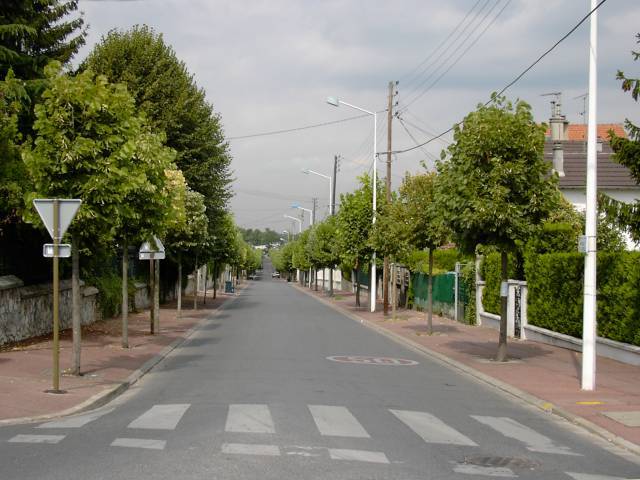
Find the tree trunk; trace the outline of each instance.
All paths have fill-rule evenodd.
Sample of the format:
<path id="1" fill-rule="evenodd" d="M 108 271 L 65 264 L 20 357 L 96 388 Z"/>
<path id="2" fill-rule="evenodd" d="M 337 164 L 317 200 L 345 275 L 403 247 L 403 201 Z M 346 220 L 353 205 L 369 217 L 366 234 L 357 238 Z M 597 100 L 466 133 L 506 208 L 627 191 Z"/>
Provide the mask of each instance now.
<path id="1" fill-rule="evenodd" d="M 427 316 L 428 334 L 431 335 L 433 334 L 432 316 L 433 312 L 433 300 L 432 296 L 433 290 L 433 248 L 429 248 L 429 256 L 428 279 L 428 301 Z"/>
<path id="2" fill-rule="evenodd" d="M 208 277 L 208 268 L 206 263 L 205 262 L 204 271 L 204 293 L 203 304 L 206 304 L 207 287 Z"/>
<path id="3" fill-rule="evenodd" d="M 155 268 L 154 291 L 154 300 L 153 298 L 154 306 L 153 304 L 154 312 L 154 330 L 158 335 L 160 332 L 160 327 L 159 323 L 160 317 L 159 307 L 160 285 L 160 260 L 155 260 Z"/>
<path id="4" fill-rule="evenodd" d="M 121 346 L 126 349 L 129 348 L 128 335 L 128 246 L 126 238 L 123 240 L 122 251 L 122 300 L 121 313 L 122 335 Z"/>
<path id="5" fill-rule="evenodd" d="M 150 289 L 149 297 L 150 307 L 150 333 L 153 335 L 155 332 L 154 328 L 155 326 L 155 318 L 154 320 L 155 312 L 154 306 L 155 290 L 155 263 L 154 259 L 149 261 L 150 267 L 150 275 L 149 279 Z"/>
<path id="6" fill-rule="evenodd" d="M 180 251 L 178 254 L 178 281 L 177 304 L 177 318 L 181 318 L 182 296 L 182 255 Z"/>
<path id="7" fill-rule="evenodd" d="M 332 297 L 333 297 L 334 293 L 333 284 L 333 264 L 330 268 L 329 273 L 329 296 Z"/>
<path id="8" fill-rule="evenodd" d="M 317 293 L 318 289 L 318 271 L 316 267 L 314 270 L 314 282 L 315 286 L 314 289 Z"/>
<path id="9" fill-rule="evenodd" d="M 213 299 L 215 300 L 217 297 L 217 266 L 215 262 L 213 264 Z"/>
<path id="10" fill-rule="evenodd" d="M 389 257 L 385 255 L 383 265 L 383 315 L 387 317 L 389 310 Z"/>
<path id="11" fill-rule="evenodd" d="M 507 266 L 507 252 L 503 250 L 501 253 L 501 270 L 502 274 L 501 295 L 501 305 L 500 326 L 498 350 L 496 358 L 496 361 L 505 362 L 508 360 L 507 344 L 507 293 L 506 284 L 508 275 Z"/>
<path id="12" fill-rule="evenodd" d="M 79 241 L 76 234 L 72 238 L 72 338 L 73 336 L 72 345 L 73 354 L 72 375 L 80 375 L 81 341 L 81 305 L 80 282 L 79 255 Z"/>
<path id="13" fill-rule="evenodd" d="M 391 275 L 392 287 L 392 318 L 394 319 L 396 318 L 397 298 L 396 272 L 396 266 L 394 262 L 392 265 Z"/>
<path id="14" fill-rule="evenodd" d="M 198 256 L 196 255 L 193 283 L 194 283 L 194 297 L 193 310 L 197 310 L 197 300 L 199 284 L 198 262 Z"/>
<path id="15" fill-rule="evenodd" d="M 360 285 L 358 279 L 359 268 L 358 263 L 356 263 L 355 270 L 355 274 L 354 281 L 356 285 L 356 307 L 360 307 Z"/>

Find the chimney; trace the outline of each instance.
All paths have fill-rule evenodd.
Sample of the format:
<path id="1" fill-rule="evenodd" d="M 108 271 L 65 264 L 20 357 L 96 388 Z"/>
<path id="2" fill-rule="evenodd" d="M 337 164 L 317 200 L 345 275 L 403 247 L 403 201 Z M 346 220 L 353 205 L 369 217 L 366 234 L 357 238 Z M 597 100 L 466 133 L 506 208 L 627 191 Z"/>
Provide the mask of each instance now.
<path id="1" fill-rule="evenodd" d="M 562 113 L 561 106 L 561 92 L 554 92 L 546 95 L 551 95 L 555 97 L 555 99 L 551 101 L 551 114 L 550 123 L 551 139 L 553 147 L 553 155 L 552 159 L 553 165 L 553 169 L 561 177 L 565 176 L 563 165 L 564 161 L 563 141 L 568 140 L 568 122 Z"/>

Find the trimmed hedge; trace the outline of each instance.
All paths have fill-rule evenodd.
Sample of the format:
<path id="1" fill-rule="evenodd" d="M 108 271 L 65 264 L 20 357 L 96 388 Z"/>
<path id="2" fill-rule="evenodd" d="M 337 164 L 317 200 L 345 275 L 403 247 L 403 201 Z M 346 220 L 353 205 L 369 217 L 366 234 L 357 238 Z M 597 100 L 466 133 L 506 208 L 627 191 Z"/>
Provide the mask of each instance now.
<path id="1" fill-rule="evenodd" d="M 525 269 L 529 292 L 528 299 L 528 320 L 530 324 L 576 337 L 581 339 L 582 333 L 584 256 L 578 253 L 529 254 L 525 261 Z M 621 252 L 617 253 L 599 253 L 597 269 L 598 277 L 597 319 L 598 323 L 598 335 L 614 340 L 640 346 L 640 252 Z"/>
<path id="2" fill-rule="evenodd" d="M 481 264 L 480 271 L 481 278 L 486 282 L 483 294 L 482 303 L 485 311 L 499 315 L 501 308 L 500 300 L 501 268 L 501 253 L 490 253 L 485 256 Z M 508 278 L 512 279 L 516 277 L 518 269 L 514 256 L 510 254 L 508 257 Z"/>

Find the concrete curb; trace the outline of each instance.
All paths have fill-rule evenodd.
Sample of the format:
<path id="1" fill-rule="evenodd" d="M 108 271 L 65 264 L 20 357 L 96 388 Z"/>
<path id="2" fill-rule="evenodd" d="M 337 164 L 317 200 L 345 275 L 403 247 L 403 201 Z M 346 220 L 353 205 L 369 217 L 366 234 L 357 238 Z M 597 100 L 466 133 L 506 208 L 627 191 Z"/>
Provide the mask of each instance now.
<path id="1" fill-rule="evenodd" d="M 292 285 L 297 290 L 315 299 L 351 319 L 422 355 L 427 356 L 442 365 L 453 369 L 481 382 L 519 399 L 545 412 L 554 414 L 586 430 L 615 445 L 640 456 L 640 446 L 625 439 L 586 419 L 515 387 L 483 373 L 469 366 L 430 349 L 394 332 L 390 331 L 363 318 L 347 310 L 296 285 Z"/>
<path id="2" fill-rule="evenodd" d="M 88 399 L 70 408 L 58 412 L 30 417 L 25 417 L 0 420 L 0 426 L 7 426 L 34 423 L 71 415 L 98 408 L 108 403 L 125 392 L 164 359 L 174 350 L 187 341 L 195 332 L 201 328 L 204 323 L 215 318 L 229 305 L 237 299 L 237 295 L 226 300 L 215 310 L 211 314 L 204 318 L 191 328 L 180 338 L 175 339 L 172 343 L 168 345 L 153 357 L 148 360 L 140 367 L 130 374 L 125 380 L 94 395 Z"/>

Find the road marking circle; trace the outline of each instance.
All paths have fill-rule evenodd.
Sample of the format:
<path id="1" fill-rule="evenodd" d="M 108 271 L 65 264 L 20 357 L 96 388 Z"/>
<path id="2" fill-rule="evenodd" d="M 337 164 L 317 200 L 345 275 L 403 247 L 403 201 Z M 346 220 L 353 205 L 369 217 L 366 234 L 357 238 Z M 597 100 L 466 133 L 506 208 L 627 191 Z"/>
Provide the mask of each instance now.
<path id="1" fill-rule="evenodd" d="M 408 366 L 417 365 L 420 363 L 413 360 L 397 358 L 369 356 L 349 355 L 337 355 L 326 357 L 328 360 L 340 363 L 349 363 L 362 364 L 377 365 L 400 366 Z"/>

